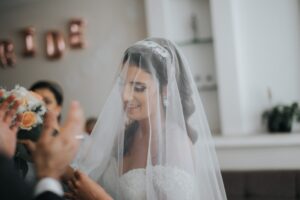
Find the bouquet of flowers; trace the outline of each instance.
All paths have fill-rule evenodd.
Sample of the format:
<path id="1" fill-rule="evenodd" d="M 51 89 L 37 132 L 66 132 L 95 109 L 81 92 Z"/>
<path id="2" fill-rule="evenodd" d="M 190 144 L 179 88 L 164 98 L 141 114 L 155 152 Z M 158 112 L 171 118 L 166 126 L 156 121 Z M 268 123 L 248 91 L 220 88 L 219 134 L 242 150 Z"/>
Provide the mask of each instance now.
<path id="1" fill-rule="evenodd" d="M 18 85 L 15 88 L 9 91 L 1 89 L 4 95 L 0 98 L 0 102 L 4 101 L 7 98 L 11 95 L 15 96 L 15 99 L 19 101 L 21 104 L 18 109 L 17 114 L 21 114 L 21 119 L 18 134 L 18 139 L 29 139 L 35 141 L 38 139 L 42 129 L 43 117 L 46 112 L 46 108 L 41 96 Z M 31 160 L 30 154 L 27 150 L 22 144 L 17 144 L 16 156 L 22 158 L 26 160 Z"/>

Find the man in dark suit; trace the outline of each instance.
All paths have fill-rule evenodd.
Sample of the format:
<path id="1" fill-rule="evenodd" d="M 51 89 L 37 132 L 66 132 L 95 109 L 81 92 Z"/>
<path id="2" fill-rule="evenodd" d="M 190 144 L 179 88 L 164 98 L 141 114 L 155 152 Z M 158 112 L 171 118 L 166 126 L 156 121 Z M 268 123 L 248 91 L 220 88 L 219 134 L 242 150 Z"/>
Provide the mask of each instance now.
<path id="1" fill-rule="evenodd" d="M 35 163 L 38 182 L 35 188 L 30 188 L 23 180 L 15 170 L 11 159 L 15 152 L 17 137 L 18 123 L 13 124 L 13 120 L 16 115 L 17 110 L 19 106 L 19 103 L 12 95 L 0 104 L 0 200 L 15 200 L 20 199 L 25 200 L 29 199 L 44 200 L 59 200 L 63 199 L 63 191 L 60 183 L 60 179 L 66 168 L 74 157 L 78 147 L 78 139 L 74 136 L 81 134 L 83 130 L 84 121 L 83 112 L 78 102 L 72 102 L 68 117 L 66 123 L 63 127 L 58 135 L 53 136 L 56 116 L 52 113 L 47 113 L 45 117 L 43 130 L 39 140 L 35 144 L 29 141 L 26 142 L 30 150 L 32 151 L 33 159 Z M 2 92 L 0 90 L 0 98 L 3 96 Z M 18 116 L 17 121 L 21 118 Z"/>

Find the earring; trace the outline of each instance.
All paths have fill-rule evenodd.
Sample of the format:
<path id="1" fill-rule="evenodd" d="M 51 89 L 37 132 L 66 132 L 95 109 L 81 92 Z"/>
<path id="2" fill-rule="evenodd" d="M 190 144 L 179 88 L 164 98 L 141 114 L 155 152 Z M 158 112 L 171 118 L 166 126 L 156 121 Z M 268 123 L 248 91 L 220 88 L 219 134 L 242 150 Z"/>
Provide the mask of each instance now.
<path id="1" fill-rule="evenodd" d="M 163 103 L 164 107 L 167 107 L 168 106 L 168 102 L 167 97 L 165 94 L 163 97 Z"/>

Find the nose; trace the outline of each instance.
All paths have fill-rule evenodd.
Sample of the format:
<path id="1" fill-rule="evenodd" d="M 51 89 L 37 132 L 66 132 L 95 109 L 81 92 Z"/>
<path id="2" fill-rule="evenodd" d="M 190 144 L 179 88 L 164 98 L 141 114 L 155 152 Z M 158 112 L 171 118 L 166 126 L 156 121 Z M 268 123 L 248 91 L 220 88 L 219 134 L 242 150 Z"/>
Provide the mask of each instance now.
<path id="1" fill-rule="evenodd" d="M 132 91 L 130 87 L 130 86 L 126 85 L 124 88 L 123 93 L 122 97 L 123 95 L 123 100 L 124 102 L 128 102 L 132 100 L 133 97 L 131 96 L 133 96 Z"/>

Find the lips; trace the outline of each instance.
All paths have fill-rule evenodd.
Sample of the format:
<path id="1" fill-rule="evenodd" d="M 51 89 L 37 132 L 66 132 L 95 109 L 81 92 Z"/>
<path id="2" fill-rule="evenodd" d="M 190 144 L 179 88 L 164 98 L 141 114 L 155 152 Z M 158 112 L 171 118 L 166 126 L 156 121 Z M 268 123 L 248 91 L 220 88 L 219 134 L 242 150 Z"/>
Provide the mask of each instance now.
<path id="1" fill-rule="evenodd" d="M 140 105 L 134 104 L 125 104 L 124 109 L 130 111 L 132 111 L 136 109 L 140 108 Z"/>

